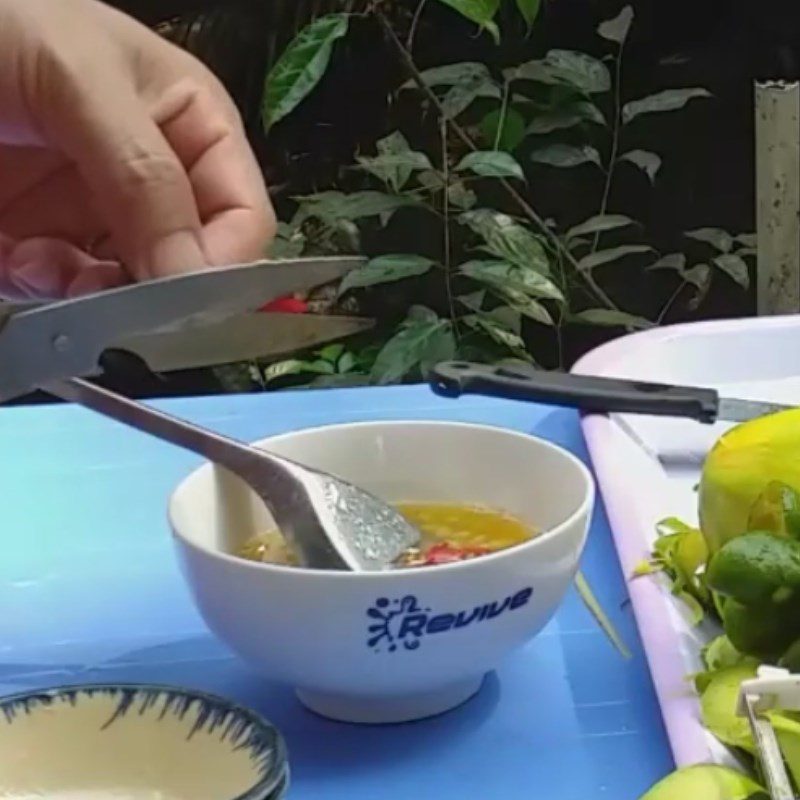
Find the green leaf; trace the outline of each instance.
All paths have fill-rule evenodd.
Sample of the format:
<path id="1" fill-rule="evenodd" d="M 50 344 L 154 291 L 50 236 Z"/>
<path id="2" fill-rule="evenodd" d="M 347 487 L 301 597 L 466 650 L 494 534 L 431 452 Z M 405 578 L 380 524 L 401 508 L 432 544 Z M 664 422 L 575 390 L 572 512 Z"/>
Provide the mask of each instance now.
<path id="1" fill-rule="evenodd" d="M 320 374 L 332 374 L 335 370 L 334 365 L 328 361 L 320 358 L 313 361 L 305 361 L 294 359 L 289 359 L 271 364 L 264 369 L 264 383 L 270 383 L 280 378 L 292 375 L 305 373 Z"/>
<path id="2" fill-rule="evenodd" d="M 477 203 L 477 197 L 474 191 L 465 186 L 462 182 L 455 182 L 450 184 L 448 191 L 448 199 L 450 204 L 462 210 L 469 210 Z"/>
<path id="3" fill-rule="evenodd" d="M 634 18 L 634 12 L 631 6 L 625 6 L 621 11 L 617 17 L 606 21 L 600 24 L 597 32 L 603 38 L 621 45 L 626 41 L 632 23 Z"/>
<path id="4" fill-rule="evenodd" d="M 686 256 L 680 252 L 666 255 L 647 267 L 647 270 L 653 270 L 668 269 L 683 273 L 686 265 Z"/>
<path id="5" fill-rule="evenodd" d="M 501 290 L 510 289 L 538 298 L 563 301 L 564 297 L 559 288 L 549 279 L 534 269 L 526 268 L 503 261 L 484 261 L 474 260 L 463 264 L 458 268 L 463 275 L 484 284 Z"/>
<path id="6" fill-rule="evenodd" d="M 588 54 L 567 50 L 550 50 L 544 59 L 531 61 L 505 71 L 506 80 L 526 80 L 551 85 L 567 85 L 587 95 L 609 92 L 611 85 L 611 77 L 606 65 Z"/>
<path id="7" fill-rule="evenodd" d="M 683 276 L 686 281 L 694 285 L 699 289 L 704 290 L 710 282 L 711 271 L 709 266 L 705 264 L 697 264 L 690 269 L 684 271 Z"/>
<path id="8" fill-rule="evenodd" d="M 428 157 L 424 153 L 411 150 L 405 137 L 399 131 L 393 133 L 377 142 L 378 155 L 374 157 L 358 157 L 357 161 L 361 168 L 370 173 L 389 185 L 395 192 L 399 192 L 405 185 L 414 171 L 434 169 Z"/>
<path id="9" fill-rule="evenodd" d="M 674 594 L 683 604 L 687 606 L 690 615 L 689 620 L 691 626 L 696 627 L 703 621 L 705 614 L 705 609 L 698 599 L 692 594 L 687 591 L 678 591 Z"/>
<path id="10" fill-rule="evenodd" d="M 457 298 L 464 306 L 472 311 L 477 312 L 481 310 L 486 296 L 486 291 L 482 289 L 477 291 L 462 295 Z"/>
<path id="11" fill-rule="evenodd" d="M 463 211 L 471 209 L 477 201 L 477 195 L 460 180 L 453 180 L 451 175 L 451 181 L 448 188 L 448 199 L 450 204 Z M 419 173 L 418 178 L 421 185 L 432 191 L 440 191 L 444 188 L 445 182 L 443 177 L 440 173 L 430 170 Z"/>
<path id="12" fill-rule="evenodd" d="M 337 364 L 337 372 L 344 374 L 352 372 L 356 367 L 356 360 L 355 355 L 351 352 L 347 351 L 342 354 Z"/>
<path id="13" fill-rule="evenodd" d="M 500 98 L 500 91 L 498 87 L 479 84 L 458 84 L 451 87 L 440 101 L 445 118 L 452 119 L 458 116 L 470 107 L 477 98 Z"/>
<path id="14" fill-rule="evenodd" d="M 271 364 L 266 367 L 264 371 L 264 382 L 269 383 L 279 378 L 305 372 L 307 362 L 295 359 L 288 359 Z"/>
<path id="15" fill-rule="evenodd" d="M 695 295 L 688 304 L 689 310 L 696 310 L 701 304 L 707 296 L 711 286 L 713 274 L 710 266 L 706 264 L 699 264 L 682 273 L 684 280 L 696 287 L 696 291 Z"/>
<path id="16" fill-rule="evenodd" d="M 534 151 L 531 156 L 533 161 L 555 167 L 564 168 L 574 167 L 582 164 L 591 163 L 601 166 L 600 155 L 595 148 L 587 145 L 579 146 L 556 143 Z"/>
<path id="17" fill-rule="evenodd" d="M 628 162 L 636 166 L 646 174 L 653 184 L 662 164 L 662 160 L 657 154 L 643 150 L 632 150 L 620 156 L 619 161 L 624 162 Z"/>
<path id="18" fill-rule="evenodd" d="M 521 180 L 525 178 L 522 168 L 512 156 L 502 151 L 476 151 L 466 155 L 456 167 L 456 171 L 469 171 L 484 177 L 513 177 Z"/>
<path id="19" fill-rule="evenodd" d="M 568 84 L 587 94 L 605 93 L 611 89 L 611 80 L 609 70 L 603 62 L 585 53 L 568 50 L 555 49 L 548 52 L 544 61 L 563 82 Z"/>
<path id="20" fill-rule="evenodd" d="M 500 99 L 502 93 L 485 65 L 477 62 L 459 62 L 429 69 L 421 73 L 422 79 L 430 88 L 449 87 L 441 101 L 445 117 L 454 118 L 464 111 L 479 97 Z M 405 83 L 403 88 L 417 85 L 412 81 Z"/>
<path id="21" fill-rule="evenodd" d="M 419 305 L 415 305 L 410 308 L 406 318 L 401 325 L 404 327 L 412 326 L 418 323 L 433 323 L 441 321 L 437 313 L 425 306 Z"/>
<path id="22" fill-rule="evenodd" d="M 567 81 L 557 74 L 554 69 L 543 60 L 536 59 L 504 70 L 503 74 L 505 79 L 509 82 L 518 80 L 523 81 L 528 81 L 553 86 L 566 85 Z"/>
<path id="23" fill-rule="evenodd" d="M 746 248 L 757 248 L 757 234 L 751 233 L 747 233 L 745 234 L 740 234 L 735 237 L 735 241 L 739 244 Z"/>
<path id="24" fill-rule="evenodd" d="M 365 266 L 348 273 L 341 282 L 339 289 L 339 296 L 353 289 L 365 287 L 392 282 L 427 273 L 435 265 L 433 260 L 417 255 L 411 254 L 392 254 L 377 257 L 369 261 Z"/>
<path id="25" fill-rule="evenodd" d="M 643 330 L 653 327 L 653 323 L 644 318 L 619 311 L 607 309 L 598 308 L 585 310 L 573 315 L 570 320 L 599 326 L 614 327 L 623 327 L 636 330 Z"/>
<path id="26" fill-rule="evenodd" d="M 499 306 L 485 313 L 485 316 L 494 320 L 513 332 L 517 334 L 521 334 L 522 324 L 521 315 L 519 311 L 509 306 Z"/>
<path id="27" fill-rule="evenodd" d="M 315 217 L 332 224 L 340 220 L 352 220 L 378 216 L 388 215 L 402 207 L 418 205 L 417 201 L 410 196 L 392 195 L 375 191 L 364 191 L 347 194 L 337 191 L 327 191 L 298 198 L 297 199 L 301 204 L 301 217 Z"/>
<path id="28" fill-rule="evenodd" d="M 490 285 L 491 291 L 496 297 L 524 316 L 546 326 L 554 326 L 554 320 L 544 305 L 524 292 L 508 286 Z"/>
<path id="29" fill-rule="evenodd" d="M 717 228 L 703 228 L 686 232 L 684 235 L 688 238 L 709 244 L 722 253 L 728 253 L 733 249 L 734 241 L 733 237 L 727 231 Z"/>
<path id="30" fill-rule="evenodd" d="M 545 57 L 544 62 L 562 82 L 572 86 L 585 94 L 592 94 L 605 93 L 611 89 L 611 77 L 608 69 L 603 62 L 585 53 L 576 51 L 555 49 L 549 51 Z"/>
<path id="31" fill-rule="evenodd" d="M 594 216 L 582 223 L 568 230 L 566 236 L 568 240 L 589 234 L 600 233 L 611 230 L 626 227 L 635 223 L 632 219 L 623 215 L 606 214 Z"/>
<path id="32" fill-rule="evenodd" d="M 632 577 L 636 578 L 653 575 L 660 571 L 658 565 L 644 559 L 635 566 L 632 572 Z"/>
<path id="33" fill-rule="evenodd" d="M 450 329 L 450 322 L 435 317 L 428 309 L 424 319 L 420 319 L 421 312 L 416 313 L 416 318 L 412 317 L 383 347 L 378 354 L 371 370 L 371 381 L 379 385 L 386 385 L 398 382 L 408 375 L 415 367 L 419 367 L 425 359 L 429 349 L 433 344 L 437 348 L 441 348 L 441 332 Z"/>
<path id="34" fill-rule="evenodd" d="M 622 114 L 623 123 L 627 124 L 637 117 L 644 114 L 668 112 L 682 109 L 693 99 L 711 97 L 711 93 L 703 88 L 689 88 L 685 89 L 669 89 L 638 100 L 629 102 L 623 107 Z"/>
<path id="35" fill-rule="evenodd" d="M 594 594 L 583 573 L 579 571 L 575 578 L 575 585 L 581 599 L 610 641 L 624 659 L 632 659 L 632 654 L 626 645 Z"/>
<path id="36" fill-rule="evenodd" d="M 514 353 L 524 352 L 524 342 L 519 335 L 498 321 L 486 315 L 470 315 L 462 318 L 463 323 L 474 329 L 482 332 L 486 334 L 494 341 L 502 346 L 506 347 Z"/>
<path id="37" fill-rule="evenodd" d="M 456 62 L 427 69 L 421 73 L 421 78 L 427 86 L 434 88 L 442 86 L 453 86 L 461 84 L 478 82 L 496 87 L 489 71 L 485 64 L 478 62 Z M 409 81 L 401 88 L 412 88 L 417 86 L 413 81 Z"/>
<path id="38" fill-rule="evenodd" d="M 516 4 L 518 9 L 526 23 L 529 30 L 532 27 L 540 12 L 542 0 L 516 0 Z"/>
<path id="39" fill-rule="evenodd" d="M 652 252 L 652 247 L 645 245 L 622 245 L 617 247 L 606 250 L 596 252 L 583 257 L 579 260 L 578 265 L 579 269 L 584 270 L 590 270 L 598 266 L 619 260 L 633 254 Z"/>
<path id="40" fill-rule="evenodd" d="M 500 0 L 438 0 L 442 3 L 452 8 L 471 21 L 488 30 L 498 44 L 500 40 L 499 31 L 493 20 L 500 6 Z"/>
<path id="41" fill-rule="evenodd" d="M 750 283 L 749 269 L 745 261 L 739 255 L 733 254 L 723 254 L 713 259 L 713 264 L 724 272 L 745 290 L 749 289 Z"/>
<path id="42" fill-rule="evenodd" d="M 536 116 L 527 128 L 525 133 L 534 134 L 546 134 L 558 130 L 563 130 L 571 128 L 584 122 L 590 122 L 605 126 L 607 123 L 602 113 L 598 107 L 589 101 L 583 100 L 565 107 L 550 110 Z"/>
<path id="43" fill-rule="evenodd" d="M 549 274 L 550 270 L 547 255 L 538 237 L 507 215 L 488 209 L 476 209 L 462 214 L 459 218 L 460 223 L 467 226 L 482 238 L 486 244 L 483 249 L 491 254 L 512 264 L 544 274 Z"/>
<path id="44" fill-rule="evenodd" d="M 268 250 L 268 256 L 273 259 L 293 259 L 299 257 L 303 253 L 306 243 L 306 238 L 302 230 L 284 222 L 279 222 L 277 228 L 276 235 Z"/>
<path id="45" fill-rule="evenodd" d="M 319 82 L 327 68 L 335 41 L 345 36 L 348 30 L 349 20 L 347 14 L 333 14 L 320 17 L 301 30 L 283 53 L 267 76 L 262 105 L 262 118 L 265 131 L 288 115 L 303 101 Z"/>
<path id="46" fill-rule="evenodd" d="M 721 635 L 711 641 L 702 651 L 702 657 L 707 670 L 711 671 L 715 671 L 738 665 L 743 662 L 747 662 L 749 659 L 734 648 L 727 636 Z"/>
<path id="47" fill-rule="evenodd" d="M 450 361 L 456 357 L 457 347 L 456 340 L 452 327 L 449 323 L 438 329 L 430 337 L 420 360 L 420 367 L 423 377 L 427 379 L 429 371 L 441 362 Z"/>
<path id="48" fill-rule="evenodd" d="M 509 152 L 513 152 L 525 138 L 525 118 L 513 108 L 508 108 L 504 114 L 501 109 L 496 109 L 485 115 L 480 124 L 480 128 L 483 140 L 492 146 L 496 143 L 498 149 Z M 503 127 L 498 138 L 498 129 L 502 122 Z"/>
<path id="49" fill-rule="evenodd" d="M 318 355 L 321 359 L 330 363 L 335 364 L 345 351 L 345 346 L 340 343 L 334 343 L 324 347 L 319 351 Z"/>

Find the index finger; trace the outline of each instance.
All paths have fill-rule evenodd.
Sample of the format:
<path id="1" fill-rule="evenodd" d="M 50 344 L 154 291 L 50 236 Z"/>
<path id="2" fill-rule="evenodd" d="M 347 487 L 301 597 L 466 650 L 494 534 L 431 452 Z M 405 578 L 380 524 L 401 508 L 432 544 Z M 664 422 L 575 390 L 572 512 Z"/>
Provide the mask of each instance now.
<path id="1" fill-rule="evenodd" d="M 204 251 L 212 265 L 221 265 L 244 262 L 262 257 L 275 232 L 275 217 L 259 166 L 253 154 L 240 121 L 228 98 L 204 87 L 196 87 L 187 92 L 185 86 L 173 89 L 156 118 L 169 144 L 185 167 L 192 187 L 201 221 L 201 239 Z"/>
<path id="2" fill-rule="evenodd" d="M 105 220 L 122 257 L 139 279 L 170 271 L 197 268 L 207 265 L 200 235 L 200 221 L 191 184 L 183 164 L 135 91 L 131 77 L 112 55 L 105 70 L 81 69 L 81 64 L 55 64 L 54 84 L 58 87 L 52 102 L 42 97 L 42 121 L 50 138 L 71 158 L 92 192 L 97 211 Z"/>

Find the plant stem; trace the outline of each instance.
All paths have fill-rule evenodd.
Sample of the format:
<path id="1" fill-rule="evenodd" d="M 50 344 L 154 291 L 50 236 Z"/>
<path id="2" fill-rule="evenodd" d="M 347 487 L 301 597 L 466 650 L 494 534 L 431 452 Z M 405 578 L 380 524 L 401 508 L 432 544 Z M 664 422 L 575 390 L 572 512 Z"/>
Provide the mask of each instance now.
<path id="1" fill-rule="evenodd" d="M 568 302 L 569 294 L 562 255 L 559 252 L 557 259 L 561 289 L 564 295 L 564 303 L 558 305 L 558 318 L 556 324 L 557 350 L 558 356 L 558 366 L 560 370 L 564 370 L 563 333 L 563 327 L 568 308 Z"/>
<path id="2" fill-rule="evenodd" d="M 494 152 L 498 150 L 504 129 L 507 115 L 510 93 L 511 81 L 506 81 L 504 87 L 498 124 L 493 147 Z"/>
<path id="3" fill-rule="evenodd" d="M 561 253 L 564 259 L 583 279 L 601 303 L 611 310 L 619 310 L 615 303 L 596 282 L 590 272 L 578 266 L 578 262 L 566 247 L 558 235 L 547 226 L 544 220 L 516 189 L 505 178 L 498 178 L 498 182 L 524 215 L 535 225 L 549 242 L 557 253 Z M 377 11 L 377 16 L 390 42 L 394 45 L 410 76 L 436 109 L 441 119 L 445 121 L 464 145 L 474 152 L 478 150 L 474 141 L 454 119 L 448 117 L 438 97 L 425 82 L 411 55 L 397 36 L 389 21 L 382 12 Z"/>
<path id="4" fill-rule="evenodd" d="M 413 51 L 414 40 L 421 17 L 427 2 L 427 0 L 420 0 L 414 14 L 406 41 L 406 47 L 409 52 Z"/>
<path id="5" fill-rule="evenodd" d="M 656 323 L 661 326 L 666 316 L 681 294 L 684 288 L 688 285 L 688 281 L 682 280 L 678 287 L 669 298 L 663 307 L 657 318 Z"/>
<path id="6" fill-rule="evenodd" d="M 443 201 L 443 263 L 445 271 L 445 284 L 450 316 L 453 327 L 454 334 L 458 340 L 459 333 L 452 288 L 451 263 L 450 205 L 449 200 L 450 176 L 448 143 L 447 142 L 447 127 L 445 119 L 441 117 L 440 126 L 442 169 L 442 175 L 444 184 Z"/>
<path id="7" fill-rule="evenodd" d="M 599 211 L 599 215 L 604 216 L 607 212 L 615 169 L 619 150 L 621 122 L 621 86 L 622 68 L 625 39 L 620 44 L 615 66 L 615 88 L 614 97 L 612 139 L 608 165 L 603 193 Z M 595 232 L 591 253 L 596 252 L 599 244 L 600 232 Z"/>

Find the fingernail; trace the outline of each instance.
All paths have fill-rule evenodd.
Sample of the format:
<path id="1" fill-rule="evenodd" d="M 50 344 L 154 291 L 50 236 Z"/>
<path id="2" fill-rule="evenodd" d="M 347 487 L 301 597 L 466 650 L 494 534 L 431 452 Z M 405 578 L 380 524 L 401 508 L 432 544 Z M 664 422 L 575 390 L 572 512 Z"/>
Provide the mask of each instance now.
<path id="1" fill-rule="evenodd" d="M 31 261 L 12 267 L 8 273 L 9 279 L 23 291 L 29 291 L 38 295 L 53 296 L 60 294 L 60 272 L 49 265 Z"/>
<path id="2" fill-rule="evenodd" d="M 197 237 L 193 232 L 186 230 L 181 230 L 159 239 L 150 251 L 149 262 L 146 266 L 148 276 L 153 277 L 163 276 L 201 268 L 207 265 L 207 260 Z"/>

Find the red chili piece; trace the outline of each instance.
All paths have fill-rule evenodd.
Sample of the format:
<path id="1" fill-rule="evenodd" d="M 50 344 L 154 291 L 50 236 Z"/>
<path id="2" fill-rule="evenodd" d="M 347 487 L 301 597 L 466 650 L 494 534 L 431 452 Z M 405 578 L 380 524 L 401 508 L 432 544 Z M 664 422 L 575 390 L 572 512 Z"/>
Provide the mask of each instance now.
<path id="1" fill-rule="evenodd" d="M 472 558 L 489 553 L 490 549 L 475 547 L 457 547 L 445 542 L 444 543 L 433 545 L 425 552 L 423 565 L 433 565 L 451 563 Z"/>
<path id="2" fill-rule="evenodd" d="M 290 296 L 271 301 L 262 306 L 258 311 L 265 312 L 294 313 L 300 314 L 308 312 L 308 304 L 304 301 Z"/>

